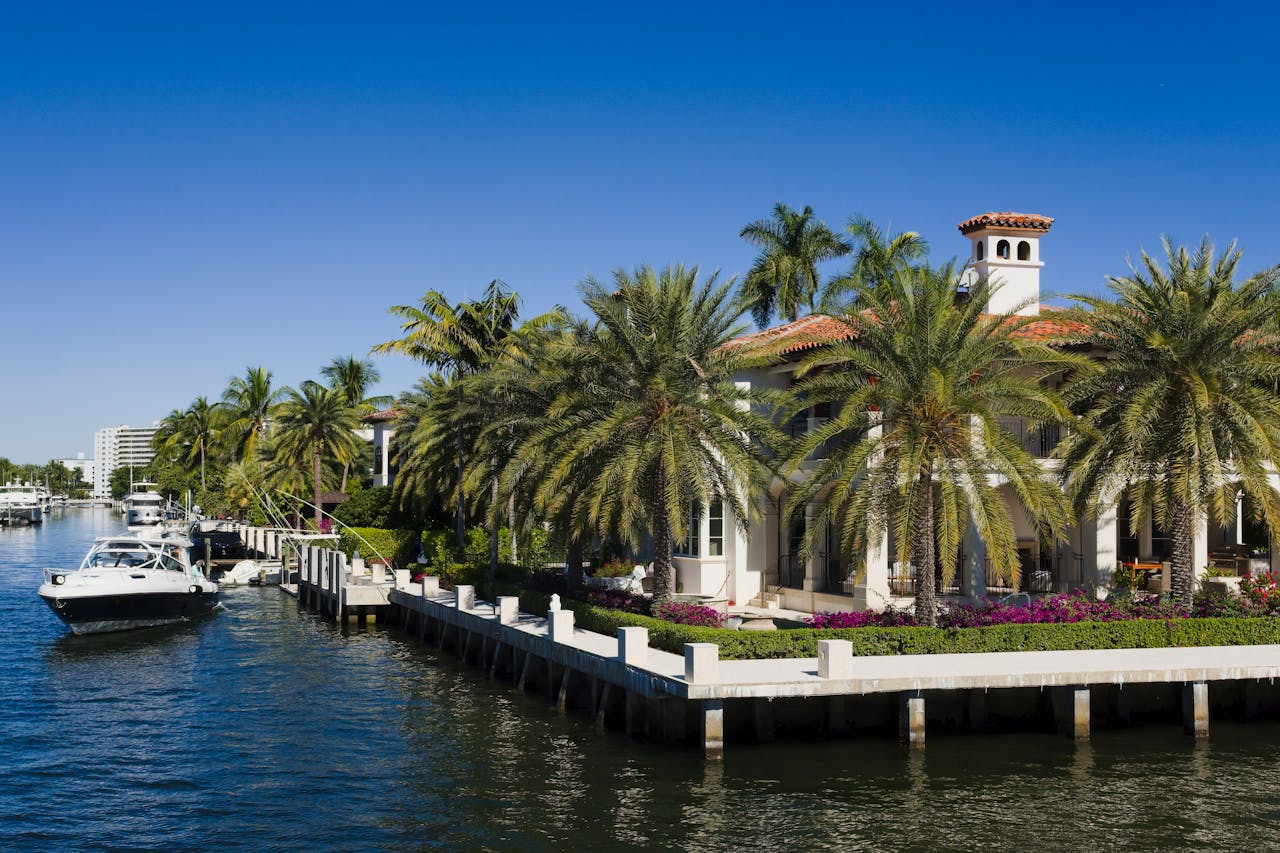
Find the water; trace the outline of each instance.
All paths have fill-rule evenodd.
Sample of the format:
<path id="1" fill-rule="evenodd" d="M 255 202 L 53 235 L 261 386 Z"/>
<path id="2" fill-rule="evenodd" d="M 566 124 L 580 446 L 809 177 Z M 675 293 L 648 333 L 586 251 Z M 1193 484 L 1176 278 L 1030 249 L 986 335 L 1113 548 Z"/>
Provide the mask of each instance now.
<path id="1" fill-rule="evenodd" d="M 35 595 L 42 566 L 76 564 L 94 535 L 118 529 L 118 517 L 101 510 L 70 510 L 35 529 L 0 530 L 0 848 L 7 850 L 94 850 L 761 849 L 1280 849 L 1280 725 L 1215 723 L 1208 743 L 1194 743 L 1173 726 L 1096 733 L 1092 745 L 1078 748 L 1060 736 L 1028 735 L 934 738 L 922 756 L 881 738 L 761 747 L 730 744 L 723 765 L 704 763 L 696 753 L 640 744 L 557 713 L 541 699 L 505 689 L 393 630 L 341 631 L 303 612 L 277 589 L 227 589 L 226 611 L 195 625 L 97 637 L 71 637 Z"/>

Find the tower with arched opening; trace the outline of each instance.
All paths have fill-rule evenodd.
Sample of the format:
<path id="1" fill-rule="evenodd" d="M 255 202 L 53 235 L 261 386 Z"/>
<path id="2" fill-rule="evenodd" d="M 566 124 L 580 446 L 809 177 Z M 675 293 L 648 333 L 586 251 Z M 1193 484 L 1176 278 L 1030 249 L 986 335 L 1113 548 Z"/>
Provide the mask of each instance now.
<path id="1" fill-rule="evenodd" d="M 1021 305 L 1017 313 L 1031 315 L 1039 314 L 1040 285 L 1040 267 L 1039 240 L 1050 228 L 1054 220 L 1047 216 L 1009 212 L 989 212 L 960 222 L 958 230 L 971 241 L 969 268 L 979 275 L 987 275 L 1003 284 L 991 297 L 987 309 L 990 313 L 1005 313 Z"/>

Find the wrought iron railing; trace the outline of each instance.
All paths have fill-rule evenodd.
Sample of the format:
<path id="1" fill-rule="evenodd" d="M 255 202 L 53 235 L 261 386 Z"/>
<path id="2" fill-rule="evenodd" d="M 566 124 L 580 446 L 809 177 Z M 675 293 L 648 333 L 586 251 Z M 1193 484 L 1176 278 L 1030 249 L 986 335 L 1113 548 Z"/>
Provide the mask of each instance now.
<path id="1" fill-rule="evenodd" d="M 1031 594 L 1045 594 L 1055 592 L 1057 587 L 1057 576 L 1054 559 L 1052 553 L 1042 551 L 1039 556 L 1022 567 L 1021 578 L 1022 591 Z"/>
<path id="2" fill-rule="evenodd" d="M 795 553 L 778 556 L 778 586 L 793 589 L 803 589 L 805 574 L 805 564 Z"/>
<path id="3" fill-rule="evenodd" d="M 819 569 L 819 591 L 831 594 L 846 594 L 845 583 L 850 573 L 845 566 L 839 554 L 820 553 L 817 557 Z"/>

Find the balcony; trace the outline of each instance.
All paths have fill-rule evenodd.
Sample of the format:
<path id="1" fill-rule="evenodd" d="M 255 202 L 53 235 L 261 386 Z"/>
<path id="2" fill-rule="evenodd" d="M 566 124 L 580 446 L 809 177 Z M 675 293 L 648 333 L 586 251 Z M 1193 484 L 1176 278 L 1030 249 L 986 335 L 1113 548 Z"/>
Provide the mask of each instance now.
<path id="1" fill-rule="evenodd" d="M 1025 450 L 1035 458 L 1049 458 L 1062 438 L 1062 428 L 1058 425 L 1046 425 L 1038 429 L 1034 428 L 1027 419 L 1012 417 L 999 417 L 998 425 L 1019 438 Z"/>

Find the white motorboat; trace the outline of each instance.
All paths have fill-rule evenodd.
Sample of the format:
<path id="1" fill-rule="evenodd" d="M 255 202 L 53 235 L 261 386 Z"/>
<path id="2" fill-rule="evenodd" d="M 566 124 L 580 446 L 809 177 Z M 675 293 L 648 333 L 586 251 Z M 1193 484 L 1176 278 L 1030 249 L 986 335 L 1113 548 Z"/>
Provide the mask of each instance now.
<path id="1" fill-rule="evenodd" d="M 145 530 L 98 538 L 76 570 L 47 568 L 39 594 L 53 612 L 77 634 L 89 634 L 163 625 L 184 621 L 210 613 L 218 604 L 219 586 L 205 577 L 200 567 L 191 563 L 191 541 L 183 537 Z"/>
<path id="2" fill-rule="evenodd" d="M 219 577 L 219 583 L 223 585 L 268 585 L 279 584 L 282 570 L 282 563 L 278 560 L 258 560 L 246 559 L 238 562 L 230 569 L 223 572 Z"/>
<path id="3" fill-rule="evenodd" d="M 164 519 L 164 498 L 160 494 L 150 491 L 134 491 L 126 496 L 123 501 L 126 525 L 131 528 L 161 524 Z"/>
<path id="4" fill-rule="evenodd" d="M 0 524 L 25 525 L 42 523 L 45 515 L 38 486 L 13 482 L 8 484 L 0 485 Z"/>

